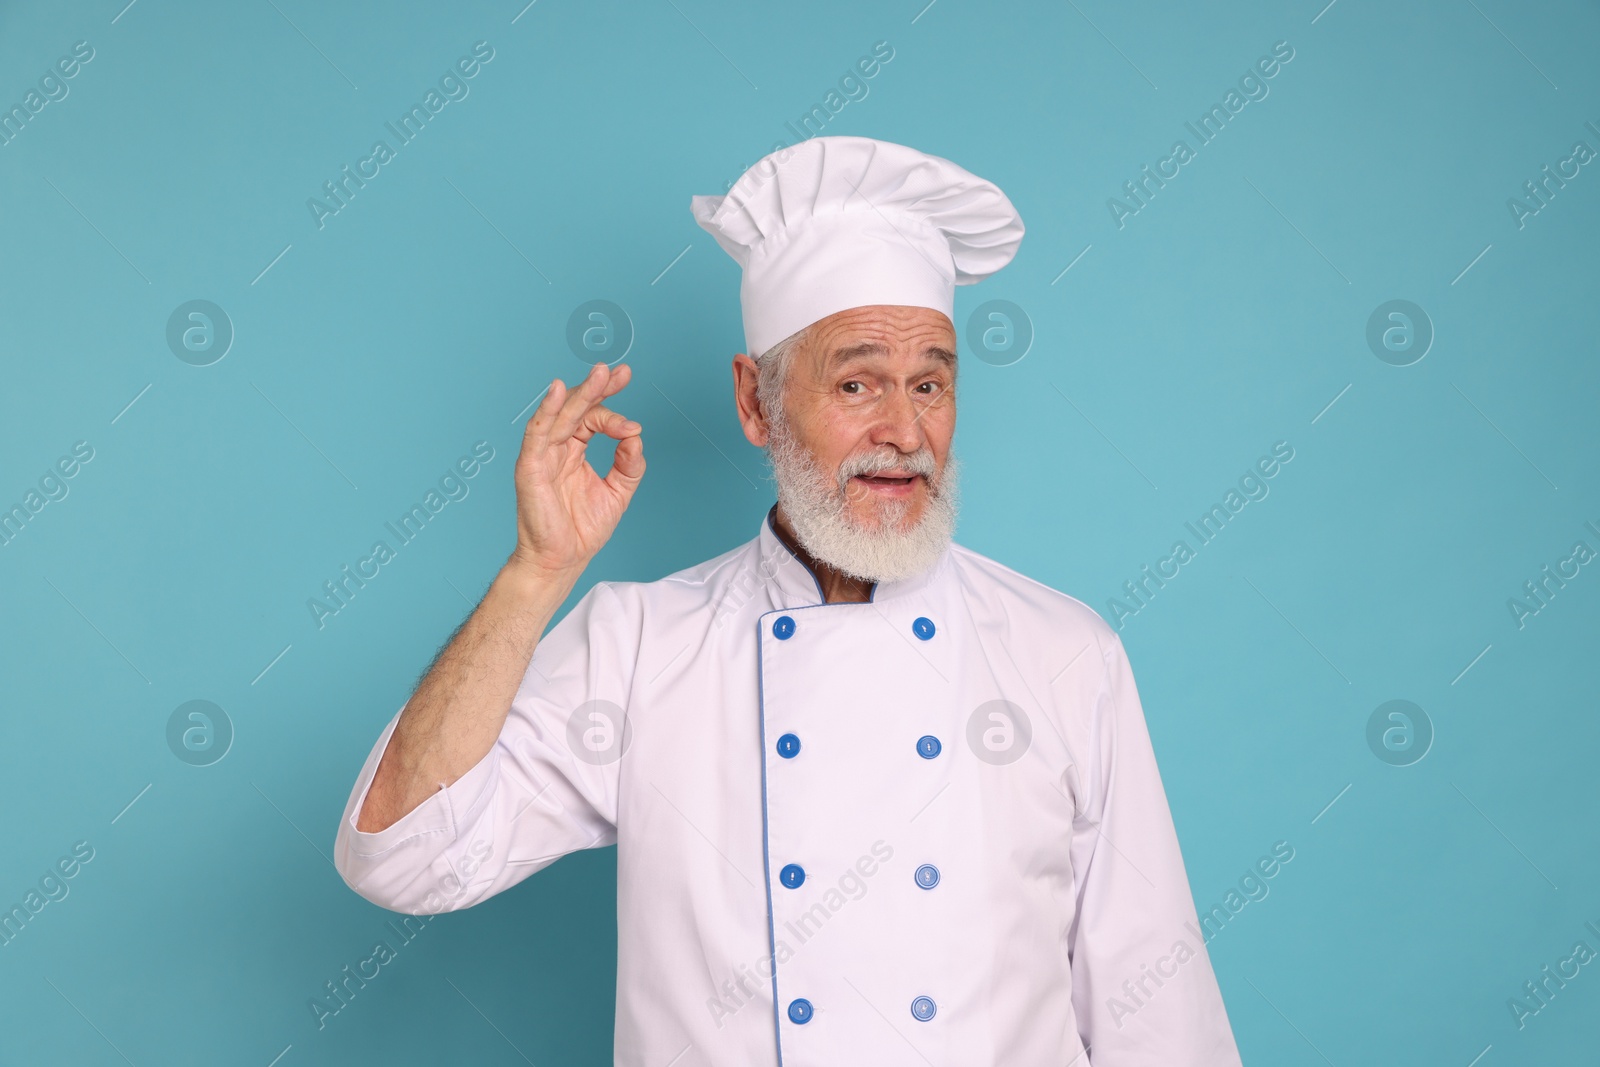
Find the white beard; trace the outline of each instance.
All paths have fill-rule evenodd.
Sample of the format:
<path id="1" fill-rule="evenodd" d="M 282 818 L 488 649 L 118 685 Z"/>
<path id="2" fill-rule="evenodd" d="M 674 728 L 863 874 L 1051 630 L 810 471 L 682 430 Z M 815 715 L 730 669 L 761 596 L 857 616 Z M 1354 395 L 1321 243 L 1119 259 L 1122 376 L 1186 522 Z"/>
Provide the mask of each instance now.
<path id="1" fill-rule="evenodd" d="M 799 542 L 813 557 L 852 577 L 873 582 L 894 582 L 912 577 L 931 568 L 952 539 L 956 520 L 959 465 L 953 453 L 948 456 L 943 473 L 937 472 L 934 457 L 927 447 L 906 455 L 891 447 L 847 457 L 836 473 L 825 472 L 795 438 L 785 418 L 780 416 L 772 422 L 767 450 L 777 487 L 778 500 Z M 878 529 L 865 528 L 851 515 L 846 492 L 851 477 L 897 467 L 926 476 L 928 495 L 923 516 L 916 524 L 903 528 L 911 500 L 888 500 L 877 505 Z"/>

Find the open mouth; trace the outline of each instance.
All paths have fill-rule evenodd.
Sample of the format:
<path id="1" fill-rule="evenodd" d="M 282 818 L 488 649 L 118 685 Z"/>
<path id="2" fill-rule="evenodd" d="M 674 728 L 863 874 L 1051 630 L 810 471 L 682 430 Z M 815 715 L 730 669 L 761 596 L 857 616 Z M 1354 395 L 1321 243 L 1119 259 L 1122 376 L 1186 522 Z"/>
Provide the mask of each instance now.
<path id="1" fill-rule="evenodd" d="M 921 475 L 880 474 L 871 475 L 858 475 L 851 479 L 877 494 L 891 496 L 910 495 Z"/>

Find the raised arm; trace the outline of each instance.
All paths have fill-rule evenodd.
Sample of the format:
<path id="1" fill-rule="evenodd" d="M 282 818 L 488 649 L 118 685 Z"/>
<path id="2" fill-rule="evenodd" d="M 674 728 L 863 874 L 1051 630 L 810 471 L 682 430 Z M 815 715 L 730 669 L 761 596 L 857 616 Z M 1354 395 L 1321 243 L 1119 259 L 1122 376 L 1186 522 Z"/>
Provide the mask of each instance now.
<path id="1" fill-rule="evenodd" d="M 612 369 L 601 363 L 573 390 L 556 378 L 527 425 L 515 472 L 518 524 L 516 547 L 480 603 L 433 662 L 399 717 L 359 812 L 355 829 L 374 834 L 391 826 L 480 763 L 496 743 L 541 636 L 589 562 L 611 536 L 645 471 L 640 425 L 605 407 L 604 401 L 626 387 L 632 372 L 626 364 Z M 611 471 L 602 479 L 584 457 L 587 443 L 598 433 L 618 440 Z"/>

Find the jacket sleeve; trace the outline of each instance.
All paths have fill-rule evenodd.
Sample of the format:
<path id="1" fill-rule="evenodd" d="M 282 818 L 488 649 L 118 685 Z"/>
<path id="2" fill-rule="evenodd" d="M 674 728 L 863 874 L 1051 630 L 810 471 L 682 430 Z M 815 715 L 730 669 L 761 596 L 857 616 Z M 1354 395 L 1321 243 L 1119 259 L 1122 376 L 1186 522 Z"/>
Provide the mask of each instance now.
<path id="1" fill-rule="evenodd" d="M 1072 851 L 1077 911 L 1069 936 L 1075 1012 L 1092 1067 L 1239 1067 L 1240 1059 L 1199 926 L 1183 861 L 1131 669 L 1121 641 L 1107 627 L 1100 636 L 1104 675 L 1091 719 L 1089 746 L 1076 770 L 1083 799 L 1074 824 Z"/>
<path id="2" fill-rule="evenodd" d="M 440 789 L 391 826 L 371 834 L 356 829 L 357 816 L 400 715 L 391 720 L 370 753 L 351 792 L 336 835 L 334 862 L 345 882 L 365 899 L 396 912 L 432 915 L 468 907 L 506 889 L 572 851 L 614 843 L 619 763 L 629 735 L 625 709 L 638 649 L 638 616 L 609 583 L 598 583 L 539 641 L 497 740 L 489 752 L 457 781 Z"/>

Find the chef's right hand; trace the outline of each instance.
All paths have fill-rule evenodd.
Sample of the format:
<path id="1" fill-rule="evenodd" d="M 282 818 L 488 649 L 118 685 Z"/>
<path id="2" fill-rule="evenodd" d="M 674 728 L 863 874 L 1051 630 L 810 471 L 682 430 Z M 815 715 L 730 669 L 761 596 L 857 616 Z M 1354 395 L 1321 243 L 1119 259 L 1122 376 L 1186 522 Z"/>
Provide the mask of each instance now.
<path id="1" fill-rule="evenodd" d="M 598 362 L 578 387 L 569 390 L 559 378 L 554 380 L 527 426 L 515 470 L 519 540 L 509 563 L 529 566 L 538 573 L 577 576 L 611 536 L 643 476 L 645 465 L 640 425 L 607 408 L 602 402 L 622 390 L 631 379 L 631 369 L 626 363 L 613 368 Z M 602 479 L 585 458 L 586 445 L 597 432 L 618 440 L 610 472 Z"/>

